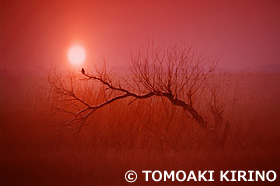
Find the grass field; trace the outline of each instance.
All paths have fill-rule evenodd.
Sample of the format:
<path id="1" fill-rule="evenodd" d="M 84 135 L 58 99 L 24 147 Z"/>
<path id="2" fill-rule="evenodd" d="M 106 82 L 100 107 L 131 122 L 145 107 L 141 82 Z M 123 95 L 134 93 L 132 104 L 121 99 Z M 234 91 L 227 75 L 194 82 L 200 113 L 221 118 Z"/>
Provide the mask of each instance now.
<path id="1" fill-rule="evenodd" d="M 0 185 L 119 185 L 126 184 L 124 177 L 125 172 L 132 169 L 140 172 L 144 169 L 149 170 L 230 170 L 234 169 L 241 170 L 275 170 L 278 174 L 280 170 L 280 106 L 280 73 L 237 73 L 232 75 L 233 83 L 224 91 L 239 98 L 225 107 L 225 116 L 231 125 L 230 133 L 224 147 L 217 145 L 212 136 L 208 134 L 192 120 L 188 118 L 180 108 L 172 106 L 168 101 L 161 98 L 154 98 L 150 100 L 144 100 L 128 105 L 129 100 L 122 100 L 99 110 L 90 118 L 88 125 L 83 128 L 77 139 L 73 137 L 73 132 L 67 132 L 60 124 L 53 122 L 59 120 L 66 116 L 55 113 L 51 108 L 57 103 L 50 99 L 51 94 L 43 87 L 40 79 L 35 76 L 16 76 L 2 75 L 0 84 L 1 88 L 0 155 L 1 168 Z M 189 185 L 203 185 L 203 182 L 190 182 Z M 217 185 L 216 181 L 206 185 Z M 147 184 L 140 181 L 134 184 Z M 98 95 L 93 95 L 94 99 L 98 99 Z M 171 182 L 164 183 L 160 184 L 170 184 Z"/>

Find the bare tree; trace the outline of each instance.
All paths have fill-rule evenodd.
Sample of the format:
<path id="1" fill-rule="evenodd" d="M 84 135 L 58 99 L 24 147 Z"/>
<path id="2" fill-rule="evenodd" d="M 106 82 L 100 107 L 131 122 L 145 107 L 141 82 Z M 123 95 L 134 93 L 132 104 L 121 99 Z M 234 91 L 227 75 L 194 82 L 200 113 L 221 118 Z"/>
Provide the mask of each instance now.
<path id="1" fill-rule="evenodd" d="M 221 128 L 225 128 L 219 134 L 219 139 L 225 141 L 229 128 L 229 124 L 223 119 L 222 112 L 222 104 L 218 104 L 219 100 L 217 91 L 219 91 L 217 87 L 213 86 L 213 73 L 217 64 L 217 60 L 208 58 L 205 55 L 196 53 L 193 47 L 184 45 L 172 45 L 167 47 L 164 45 L 156 45 L 156 47 L 153 42 L 149 42 L 130 54 L 130 72 L 123 74 L 121 79 L 118 74 L 115 76 L 107 70 L 106 64 L 101 68 L 97 68 L 95 72 L 91 73 L 86 69 L 82 69 L 81 73 L 68 75 L 66 79 L 56 73 L 50 74 L 48 81 L 55 95 L 59 97 L 60 103 L 64 104 L 56 109 L 71 115 L 63 124 L 67 126 L 76 126 L 78 133 L 83 127 L 90 116 L 96 111 L 119 100 L 126 99 L 130 99 L 129 105 L 137 100 L 150 99 L 153 97 L 161 97 L 169 100 L 171 104 L 182 108 L 186 115 L 196 121 L 196 123 L 204 129 L 213 133 L 217 133 Z M 91 96 L 80 96 L 82 91 L 84 95 L 95 91 L 103 97 L 102 102 L 91 99 Z M 214 123 L 206 120 L 207 111 L 208 109 L 214 119 Z M 87 85 L 85 89 L 81 90 L 83 83 Z M 74 87 L 78 84 L 79 88 Z M 95 88 L 92 88 L 93 84 Z"/>

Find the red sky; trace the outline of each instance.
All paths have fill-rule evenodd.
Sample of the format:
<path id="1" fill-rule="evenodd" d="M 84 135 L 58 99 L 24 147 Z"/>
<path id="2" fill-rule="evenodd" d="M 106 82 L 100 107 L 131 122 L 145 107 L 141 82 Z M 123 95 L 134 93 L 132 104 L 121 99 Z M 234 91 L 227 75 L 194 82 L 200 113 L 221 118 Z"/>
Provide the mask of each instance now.
<path id="1" fill-rule="evenodd" d="M 87 56 L 87 64 L 91 64 L 103 57 L 109 60 L 109 64 L 122 65 L 131 50 L 135 49 L 139 43 L 143 43 L 149 38 L 156 40 L 165 41 L 165 43 L 186 41 L 194 45 L 198 51 L 206 51 L 210 55 L 221 54 L 220 67 L 230 69 L 254 68 L 259 65 L 274 64 L 280 64 L 280 1 L 265 0 L 239 1 L 208 1 L 204 0 L 190 1 L 155 1 L 151 0 L 143 1 L 139 0 L 115 1 L 76 1 L 72 0 L 64 1 L 18 1 L 2 0 L 0 6 L 0 68 L 10 71 L 33 71 L 48 67 L 52 63 L 63 65 L 68 65 L 66 54 L 71 44 L 79 43 L 86 48 Z"/>

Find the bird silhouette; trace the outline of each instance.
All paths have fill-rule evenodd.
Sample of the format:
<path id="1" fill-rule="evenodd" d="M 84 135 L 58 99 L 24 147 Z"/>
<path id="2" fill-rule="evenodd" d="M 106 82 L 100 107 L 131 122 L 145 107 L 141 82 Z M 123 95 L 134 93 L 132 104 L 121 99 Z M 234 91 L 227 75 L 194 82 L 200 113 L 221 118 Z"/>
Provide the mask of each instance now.
<path id="1" fill-rule="evenodd" d="M 81 71 L 83 75 L 84 73 L 85 75 L 85 71 L 83 67 Z"/>

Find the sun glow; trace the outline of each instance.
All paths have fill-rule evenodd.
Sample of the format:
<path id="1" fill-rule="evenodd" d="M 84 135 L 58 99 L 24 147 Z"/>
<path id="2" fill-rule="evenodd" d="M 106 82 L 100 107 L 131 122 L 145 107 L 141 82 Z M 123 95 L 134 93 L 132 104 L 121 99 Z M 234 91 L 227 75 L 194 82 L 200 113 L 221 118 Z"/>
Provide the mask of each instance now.
<path id="1" fill-rule="evenodd" d="M 83 63 L 85 61 L 86 55 L 84 48 L 78 45 L 74 45 L 76 46 L 73 46 L 69 49 L 68 54 L 68 59 L 70 63 L 71 61 L 71 64 L 75 65 L 79 65 Z"/>

